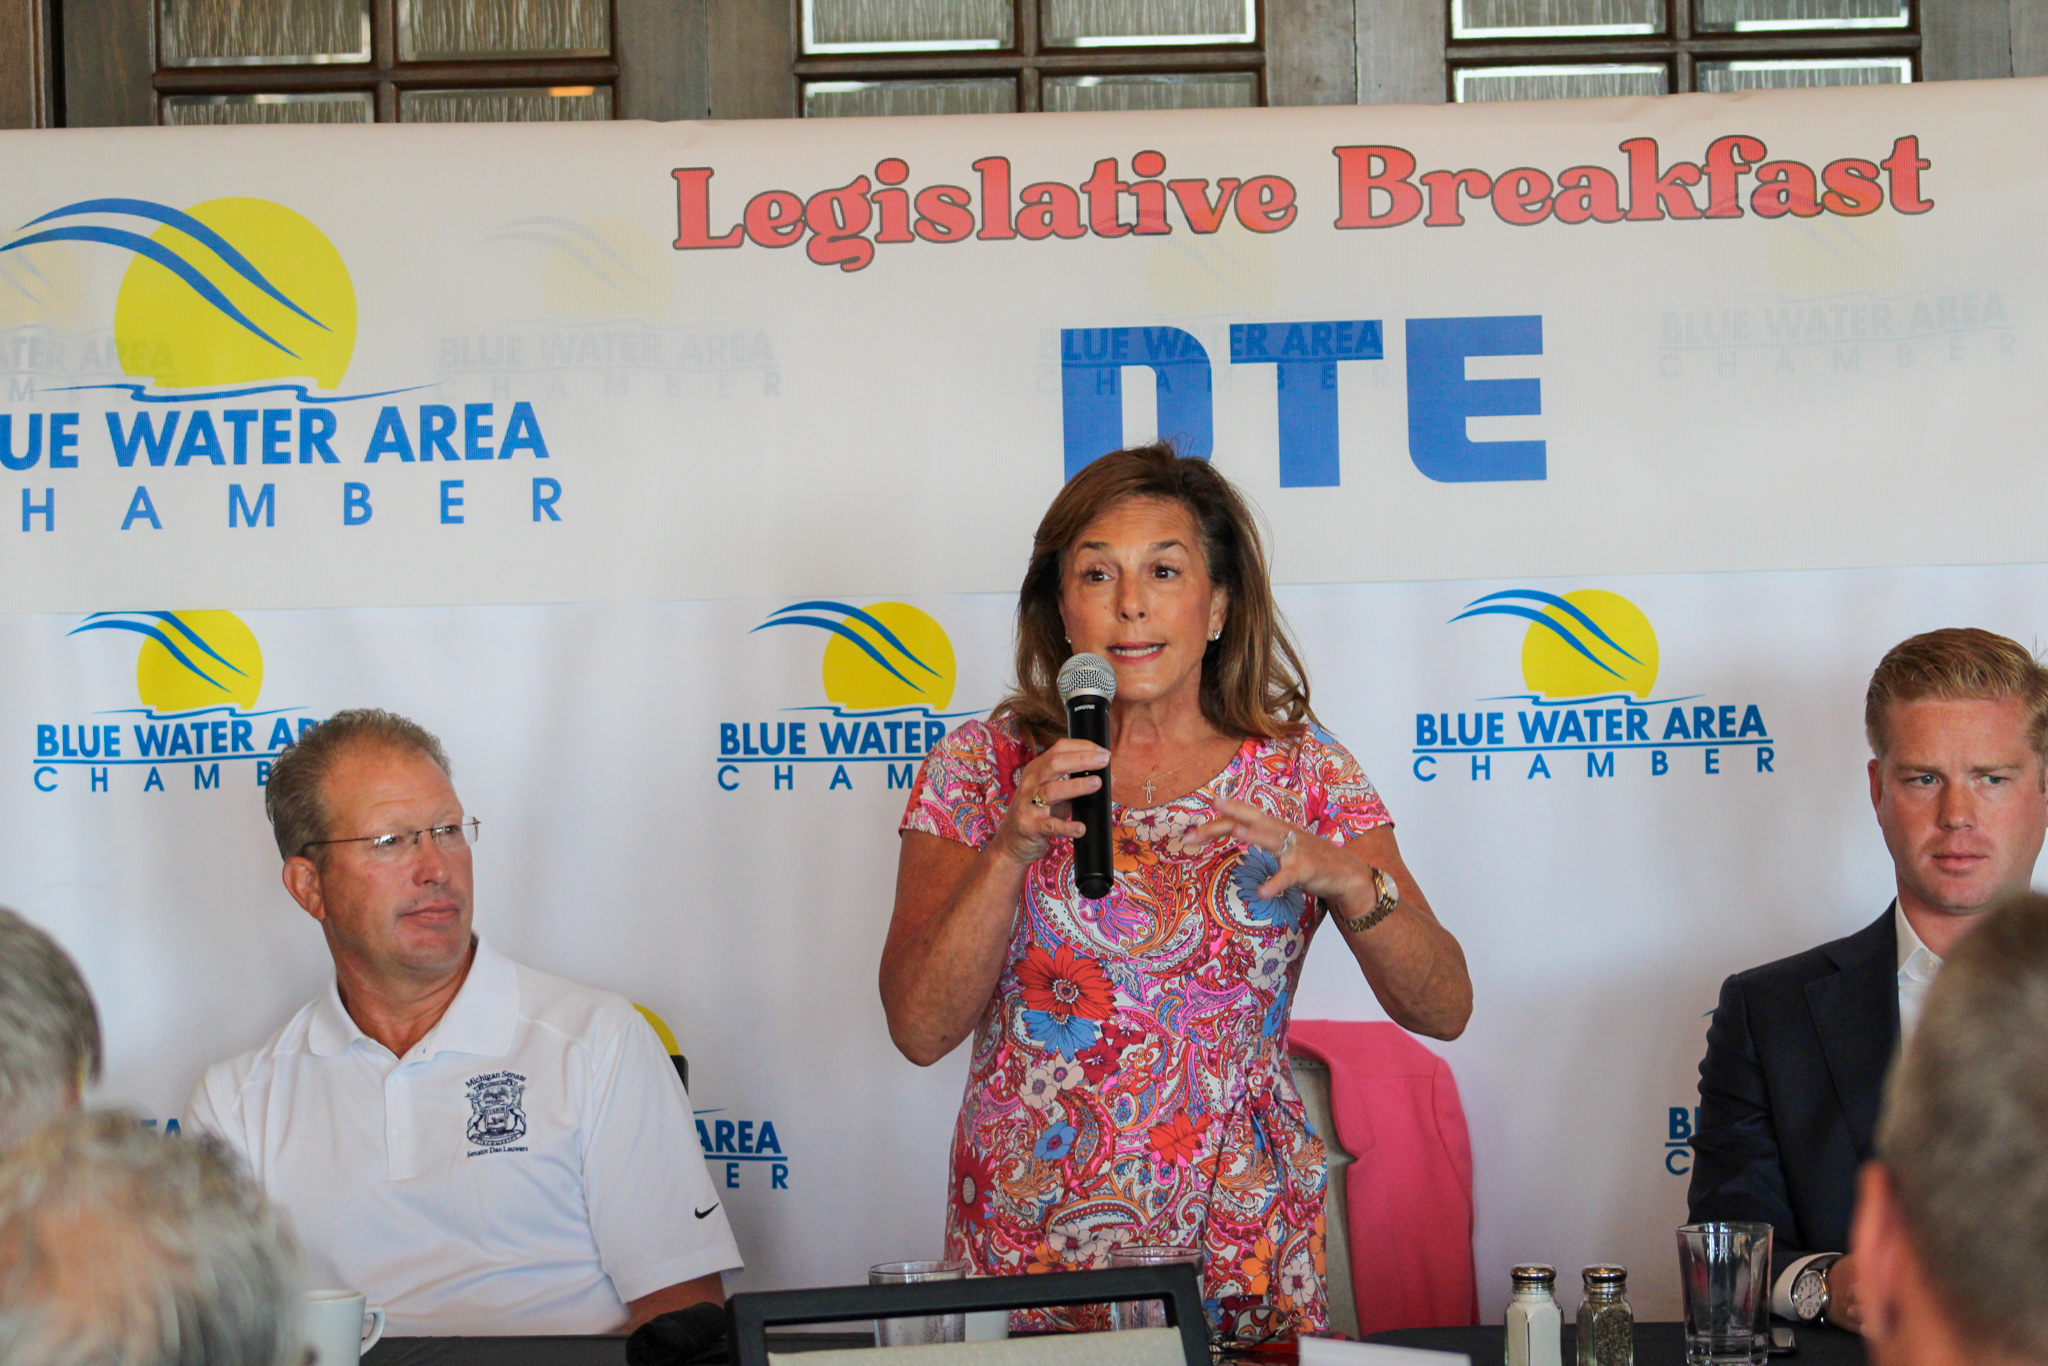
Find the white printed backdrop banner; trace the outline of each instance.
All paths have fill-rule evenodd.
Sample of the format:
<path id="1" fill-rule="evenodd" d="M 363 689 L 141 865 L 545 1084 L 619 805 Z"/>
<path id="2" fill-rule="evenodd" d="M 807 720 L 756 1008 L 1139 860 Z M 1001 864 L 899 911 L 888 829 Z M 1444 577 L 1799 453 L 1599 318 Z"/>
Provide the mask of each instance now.
<path id="1" fill-rule="evenodd" d="M 320 939 L 280 890 L 259 800 L 267 764 L 303 723 L 365 703 L 406 711 L 445 736 L 478 816 L 479 927 L 517 958 L 626 993 L 673 1026 L 756 1287 L 855 1280 L 868 1262 L 935 1250 L 961 1058 L 920 1073 L 892 1051 L 874 989 L 906 782 L 933 737 L 1000 698 L 1028 532 L 1073 463 L 1159 430 L 1212 457 L 1259 501 L 1325 719 L 1383 786 L 1420 879 L 1470 954 L 1479 1006 L 1450 1057 L 1474 1128 L 1482 1304 L 1496 1316 L 1512 1260 L 1627 1261 L 1641 1311 L 1671 1318 L 1694 1068 L 1720 977 L 1866 923 L 1886 904 L 1888 867 L 1863 793 L 1860 690 L 1880 652 L 1909 632 L 1959 622 L 2038 637 L 2039 368 L 2028 323 L 2039 275 L 2039 83 L 1550 105 L 759 125 L 7 134 L 0 280 L 0 758 L 0 897 L 59 932 L 103 1001 L 111 1050 L 103 1097 L 169 1122 L 205 1063 L 257 1043 L 321 982 Z M 1370 1018 L 1373 1002 L 1341 951 L 1313 952 L 1296 1011 Z"/>

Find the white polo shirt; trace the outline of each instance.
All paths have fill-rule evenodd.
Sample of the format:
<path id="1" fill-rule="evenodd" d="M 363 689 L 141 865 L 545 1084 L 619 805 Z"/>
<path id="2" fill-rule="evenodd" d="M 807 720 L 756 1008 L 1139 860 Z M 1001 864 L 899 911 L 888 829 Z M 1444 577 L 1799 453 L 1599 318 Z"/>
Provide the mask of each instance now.
<path id="1" fill-rule="evenodd" d="M 188 1104 L 189 1119 L 229 1142 L 292 1224 L 311 1257 L 386 1309 L 391 1335 L 588 1334 L 615 1331 L 627 1318 L 626 1302 L 674 1284 L 742 1266 L 723 1206 L 708 1177 L 686 1092 L 653 1030 L 625 998 L 520 966 L 479 941 L 468 978 L 440 1021 L 402 1060 L 363 1033 L 346 1013 L 333 982 L 262 1047 L 207 1070 Z"/>

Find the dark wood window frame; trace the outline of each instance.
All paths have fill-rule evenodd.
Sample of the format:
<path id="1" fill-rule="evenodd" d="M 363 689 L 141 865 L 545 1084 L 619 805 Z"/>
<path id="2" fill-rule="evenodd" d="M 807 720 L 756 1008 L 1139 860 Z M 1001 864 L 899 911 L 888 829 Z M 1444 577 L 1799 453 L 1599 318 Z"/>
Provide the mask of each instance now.
<path id="1" fill-rule="evenodd" d="M 407 90 L 545 86 L 611 85 L 615 118 L 702 118 L 708 113 L 703 5 L 672 0 L 611 0 L 611 57 L 587 59 L 400 62 L 396 54 L 395 0 L 371 0 L 372 52 L 369 62 L 157 68 L 157 0 L 59 0 L 62 7 L 62 63 L 65 122 L 71 126 L 132 126 L 158 123 L 158 98 L 163 95 L 372 91 L 378 122 L 397 121 L 399 93 Z"/>
<path id="2" fill-rule="evenodd" d="M 871 81 L 912 78 L 965 79 L 1007 77 L 1017 80 L 1018 112 L 1040 112 L 1042 76 L 1112 76 L 1122 74 L 1257 74 L 1257 104 L 1267 104 L 1267 0 L 1256 0 L 1254 42 L 1210 45 L 1108 45 L 1079 48 L 1044 48 L 1041 43 L 1038 0 L 1013 0 L 1015 42 L 1010 48 L 901 53 L 843 54 L 793 54 L 799 106 L 803 81 Z"/>
<path id="3" fill-rule="evenodd" d="M 1666 33 L 1653 36 L 1573 37 L 1512 39 L 1456 39 L 1451 35 L 1451 0 L 1441 0 L 1445 35 L 1445 99 L 1455 98 L 1456 70 L 1478 67 L 1583 62 L 1653 62 L 1665 65 L 1671 74 L 1669 94 L 1696 91 L 1695 68 L 1699 61 L 1837 59 L 1865 56 L 1906 57 L 1912 61 L 1914 80 L 1921 80 L 1921 12 L 1924 6 L 1944 0 L 1914 0 L 1906 27 L 1877 30 L 1785 30 L 1754 34 L 1694 33 L 1690 24 L 1694 0 L 1665 0 Z"/>

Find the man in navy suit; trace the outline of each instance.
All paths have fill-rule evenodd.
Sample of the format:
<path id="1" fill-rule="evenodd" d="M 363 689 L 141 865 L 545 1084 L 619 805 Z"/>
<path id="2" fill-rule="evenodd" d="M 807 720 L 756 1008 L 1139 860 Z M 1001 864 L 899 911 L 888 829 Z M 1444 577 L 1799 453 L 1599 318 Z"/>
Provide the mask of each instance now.
<path id="1" fill-rule="evenodd" d="M 1947 629 L 1913 637 L 1889 651 L 1870 680 L 1865 711 L 1871 799 L 1896 872 L 1897 898 L 1874 923 L 1850 936 L 1731 977 L 1724 983 L 1700 1068 L 1700 1116 L 1689 1196 L 1691 1220 L 1765 1221 L 1774 1227 L 1773 1307 L 1780 1315 L 1861 1330 L 1856 1258 L 1846 1256 L 1859 1167 L 1871 1157 L 1885 1074 L 1944 958 L 1992 902 L 2027 887 L 2048 826 L 2048 671 L 2016 642 L 1980 629 Z"/>

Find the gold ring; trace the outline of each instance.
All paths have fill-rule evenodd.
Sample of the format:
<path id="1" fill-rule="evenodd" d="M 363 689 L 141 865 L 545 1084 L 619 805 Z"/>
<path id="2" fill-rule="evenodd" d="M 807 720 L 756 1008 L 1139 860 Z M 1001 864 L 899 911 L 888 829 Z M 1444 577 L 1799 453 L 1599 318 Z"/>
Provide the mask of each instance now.
<path id="1" fill-rule="evenodd" d="M 1034 792 L 1030 799 L 1030 803 L 1042 810 L 1049 810 L 1049 806 L 1040 792 Z"/>

